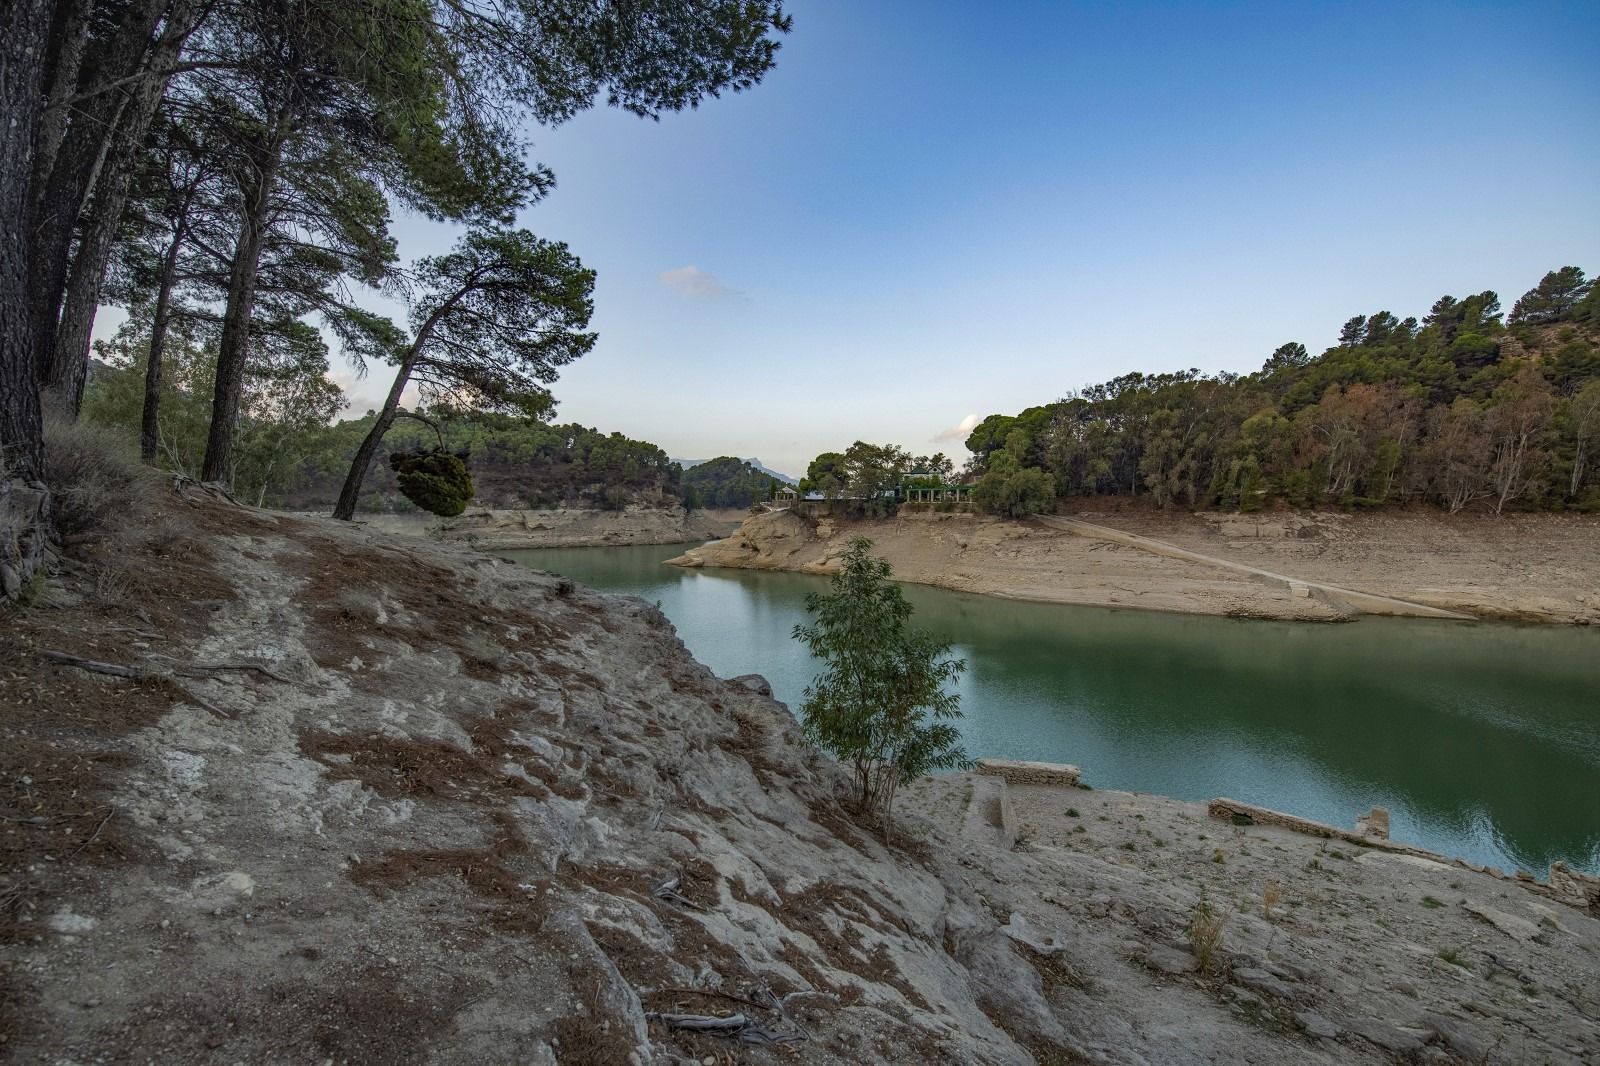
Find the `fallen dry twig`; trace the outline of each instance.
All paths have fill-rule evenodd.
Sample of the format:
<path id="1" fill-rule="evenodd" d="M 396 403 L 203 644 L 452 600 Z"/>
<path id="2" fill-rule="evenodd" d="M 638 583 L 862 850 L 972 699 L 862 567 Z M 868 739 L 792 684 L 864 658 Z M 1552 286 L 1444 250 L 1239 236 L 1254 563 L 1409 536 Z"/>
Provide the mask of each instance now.
<path id="1" fill-rule="evenodd" d="M 38 654 L 47 660 L 91 672 L 137 680 L 164 680 L 176 677 L 211 677 L 223 672 L 234 671 L 254 672 L 284 684 L 294 684 L 293 680 L 275 671 L 264 663 L 252 660 L 238 660 L 213 663 L 182 664 L 173 662 L 142 665 L 125 665 L 88 659 L 49 649 L 41 649 Z"/>

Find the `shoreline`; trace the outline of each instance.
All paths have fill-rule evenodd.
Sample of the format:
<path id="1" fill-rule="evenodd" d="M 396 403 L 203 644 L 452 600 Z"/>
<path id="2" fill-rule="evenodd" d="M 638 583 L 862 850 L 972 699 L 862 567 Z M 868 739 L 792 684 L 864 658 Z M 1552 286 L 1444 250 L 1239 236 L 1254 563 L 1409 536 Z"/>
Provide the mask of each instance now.
<path id="1" fill-rule="evenodd" d="M 830 576 L 851 539 L 865 535 L 874 542 L 874 553 L 892 564 L 896 580 L 1019 601 L 1289 621 L 1341 622 L 1372 615 L 1545 624 L 1600 625 L 1600 554 L 1600 521 L 1586 516 L 1521 515 L 1490 523 L 1415 514 L 1224 515 L 1129 511 L 1106 515 L 1092 513 L 1017 522 L 966 514 L 914 514 L 877 520 L 808 519 L 783 511 L 750 517 L 731 535 L 665 560 L 673 566 L 776 570 Z"/>
<path id="2" fill-rule="evenodd" d="M 1012 796 L 1069 798 L 1085 791 L 1118 797 L 1129 803 L 1202 812 L 1220 825 L 1271 828 L 1332 845 L 1343 843 L 1480 874 L 1517 886 L 1577 908 L 1600 908 L 1600 868 L 1574 866 L 1564 860 L 1551 861 L 1543 875 L 1525 868 L 1505 869 L 1394 837 L 1390 833 L 1389 811 L 1379 806 L 1354 817 L 1350 827 L 1327 823 L 1276 808 L 1227 798 L 1183 799 L 1162 793 L 1097 787 L 1084 780 L 1084 770 L 1074 765 L 1029 760 L 977 757 L 971 773 L 996 783 L 987 790 L 1000 801 L 987 825 L 1004 845 L 1012 847 L 1020 836 L 1044 831 L 1071 831 L 1075 825 L 1043 810 L 1029 810 L 1029 817 L 1044 817 L 1044 825 L 1035 825 L 1025 834 Z"/>
<path id="3" fill-rule="evenodd" d="M 402 514 L 357 513 L 354 524 L 388 535 L 417 537 L 434 543 L 459 544 L 488 552 L 545 548 L 677 545 L 729 534 L 746 512 L 734 508 L 686 513 L 679 509 L 631 506 L 616 511 L 588 508 L 510 509 L 471 508 L 456 518 L 442 518 L 418 512 Z M 323 517 L 319 515 L 295 513 L 300 517 Z"/>

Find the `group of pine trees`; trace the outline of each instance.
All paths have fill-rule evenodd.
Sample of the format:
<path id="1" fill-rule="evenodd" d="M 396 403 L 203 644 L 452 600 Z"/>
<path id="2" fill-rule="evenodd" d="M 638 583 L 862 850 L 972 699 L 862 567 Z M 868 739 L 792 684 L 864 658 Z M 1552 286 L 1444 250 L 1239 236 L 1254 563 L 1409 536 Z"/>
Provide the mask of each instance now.
<path id="1" fill-rule="evenodd" d="M 481 506 L 512 509 L 575 506 L 615 510 L 636 502 L 673 506 L 680 492 L 680 468 L 657 445 L 576 424 L 553 424 L 505 414 L 443 410 L 431 413 L 429 426 L 412 420 L 396 426 L 383 442 L 383 462 L 375 464 L 363 487 L 358 509 L 365 511 L 397 511 L 409 507 L 389 469 L 391 455 L 415 454 L 434 446 L 448 453 L 466 456 L 476 490 L 474 500 Z M 352 451 L 370 432 L 378 416 L 374 412 L 324 429 L 319 455 L 308 461 L 281 487 L 281 503 L 298 511 L 325 507 L 336 497 Z"/>
<path id="2" fill-rule="evenodd" d="M 747 508 L 757 502 L 771 499 L 777 490 L 778 480 L 748 462 L 735 457 L 721 456 L 694 465 L 683 471 L 681 478 L 683 507 L 687 510 L 706 508 Z"/>
<path id="3" fill-rule="evenodd" d="M 1383 312 L 1349 319 L 1334 346 L 1315 358 L 1300 343 L 1283 344 L 1256 374 L 1128 374 L 1051 404 L 984 419 L 969 436 L 976 502 L 992 511 L 1019 514 L 1048 509 L 1056 496 L 1145 496 L 1159 505 L 1256 509 L 1278 499 L 1295 506 L 1371 506 L 1428 500 L 1454 513 L 1468 507 L 1600 510 L 1600 290 L 1577 267 L 1551 271 L 1503 317 L 1496 293 L 1440 298 L 1420 321 Z"/>
<path id="4" fill-rule="evenodd" d="M 592 276 L 564 246 L 515 227 L 515 216 L 549 192 L 555 178 L 527 157 L 529 129 L 562 121 L 599 101 L 650 117 L 754 85 L 770 69 L 789 21 L 778 0 L 721 0 L 575 5 L 556 0 L 463 4 L 447 0 L 9 0 L 0 11 L 0 475 L 0 505 L 13 532 L 0 547 L 9 587 L 37 565 L 54 534 L 50 517 L 46 419 L 76 420 L 84 406 L 94 314 L 105 303 L 127 308 L 131 326 L 122 349 L 143 375 L 142 440 L 146 459 L 162 460 L 162 406 L 171 374 L 207 392 L 206 440 L 196 476 L 225 484 L 237 477 L 240 423 L 287 401 L 309 416 L 326 410 L 329 398 L 284 386 L 324 378 L 331 337 L 346 360 L 397 366 L 392 392 L 354 456 L 337 510 L 347 517 L 405 389 L 481 410 L 545 414 L 557 369 L 589 349 Z M 388 225 L 394 205 L 464 229 L 449 253 L 402 265 Z M 363 309 L 350 293 L 373 286 L 405 300 L 409 321 L 397 324 Z"/>

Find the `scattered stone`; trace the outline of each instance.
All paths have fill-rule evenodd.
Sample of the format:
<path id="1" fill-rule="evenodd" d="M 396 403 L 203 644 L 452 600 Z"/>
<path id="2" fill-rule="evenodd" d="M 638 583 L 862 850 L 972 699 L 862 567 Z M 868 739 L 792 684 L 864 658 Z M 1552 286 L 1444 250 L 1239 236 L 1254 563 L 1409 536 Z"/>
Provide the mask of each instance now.
<path id="1" fill-rule="evenodd" d="M 773 690 L 771 684 L 762 674 L 752 673 L 735 677 L 729 680 L 733 684 L 739 685 L 761 696 L 773 697 Z"/>
<path id="2" fill-rule="evenodd" d="M 1298 1025 L 1310 1036 L 1321 1039 L 1336 1039 L 1340 1032 L 1339 1028 L 1321 1014 L 1309 1010 L 1295 1013 L 1294 1018 Z"/>
<path id="3" fill-rule="evenodd" d="M 246 899 L 253 896 L 255 884 L 253 878 L 242 871 L 238 870 L 198 877 L 191 885 L 190 895 L 193 906 L 219 916 Z"/>
<path id="4" fill-rule="evenodd" d="M 1398 1055 L 1410 1055 L 1420 1052 L 1425 1045 L 1425 1040 L 1413 1032 L 1409 1032 L 1386 1022 L 1376 1019 L 1355 1019 L 1348 1024 L 1349 1030 L 1379 1047 Z"/>
<path id="5" fill-rule="evenodd" d="M 1289 964 L 1272 960 L 1266 960 L 1258 963 L 1258 967 L 1281 979 L 1288 981 L 1305 981 L 1307 976 L 1305 972 Z"/>
<path id="6" fill-rule="evenodd" d="M 82 935 L 93 931 L 98 926 L 98 919 L 89 916 L 79 915 L 64 907 L 51 916 L 48 922 L 49 928 L 58 933 L 66 935 Z"/>
<path id="7" fill-rule="evenodd" d="M 1539 934 L 1540 930 L 1537 924 L 1530 920 L 1516 916 L 1492 907 L 1474 902 L 1462 904 L 1465 910 L 1483 920 L 1502 932 L 1520 941 L 1531 941 Z"/>
<path id="8" fill-rule="evenodd" d="M 1459 1057 L 1472 1062 L 1485 1061 L 1487 1057 L 1487 1046 L 1468 1029 L 1463 1022 L 1437 1014 L 1429 1014 L 1422 1017 L 1419 1025 L 1426 1028 Z"/>
<path id="9" fill-rule="evenodd" d="M 1227 997 L 1240 1006 L 1246 1008 L 1263 1006 L 1265 1001 L 1257 994 L 1237 985 L 1228 985 L 1225 990 Z"/>
<path id="10" fill-rule="evenodd" d="M 1176 976 L 1195 972 L 1198 967 L 1197 961 L 1190 952 L 1174 948 L 1166 945 L 1156 944 L 1145 949 L 1141 960 L 1149 967 L 1160 972 Z"/>
<path id="11" fill-rule="evenodd" d="M 1293 999 L 1295 992 L 1287 983 L 1263 969 L 1253 968 L 1242 968 L 1234 970 L 1233 977 L 1238 983 L 1256 991 L 1284 1000 Z"/>
<path id="12" fill-rule="evenodd" d="M 1014 941 L 1027 947 L 1040 956 L 1050 956 L 1065 950 L 1065 945 L 1055 933 L 1047 934 L 1033 927 L 1020 912 L 1012 912 L 1006 925 L 1000 927 L 1002 932 Z"/>

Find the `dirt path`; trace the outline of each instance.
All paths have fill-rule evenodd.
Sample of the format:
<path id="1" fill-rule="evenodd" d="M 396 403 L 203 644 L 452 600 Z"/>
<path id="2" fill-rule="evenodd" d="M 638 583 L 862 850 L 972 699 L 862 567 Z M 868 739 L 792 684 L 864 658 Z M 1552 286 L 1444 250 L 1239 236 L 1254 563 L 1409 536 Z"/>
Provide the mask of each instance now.
<path id="1" fill-rule="evenodd" d="M 1304 596 L 1313 591 L 1341 606 L 1360 613 L 1408 617 L 1420 617 L 1471 620 L 1472 615 L 1399 599 L 1284 575 L 1257 567 L 1189 550 L 1166 542 L 1079 519 L 1040 515 L 1036 520 L 1044 525 L 1088 538 L 1135 547 L 1159 556 L 1220 567 L 1250 576 L 1264 578 L 1281 583 L 1295 596 Z"/>

